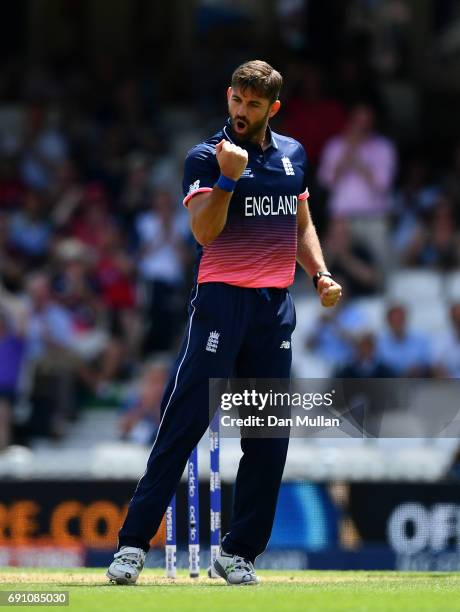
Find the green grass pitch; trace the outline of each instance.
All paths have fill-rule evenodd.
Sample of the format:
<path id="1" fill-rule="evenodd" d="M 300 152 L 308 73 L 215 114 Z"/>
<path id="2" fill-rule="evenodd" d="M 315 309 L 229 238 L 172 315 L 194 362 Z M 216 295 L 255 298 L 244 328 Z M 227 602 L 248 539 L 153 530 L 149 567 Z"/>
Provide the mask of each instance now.
<path id="1" fill-rule="evenodd" d="M 0 568 L 0 590 L 28 590 L 45 591 L 66 590 L 70 592 L 70 604 L 65 609 L 81 612 L 119 612 L 169 611 L 218 612 L 222 611 L 241 612 L 303 611 L 314 612 L 346 611 L 361 612 L 443 612 L 460 611 L 460 573 L 423 573 L 328 571 L 260 571 L 261 585 L 248 587 L 228 587 L 222 580 L 210 580 L 203 577 L 197 580 L 190 580 L 184 572 L 179 572 L 178 580 L 172 581 L 164 578 L 164 570 L 145 569 L 136 586 L 117 586 L 108 583 L 103 568 L 68 569 Z M 60 607 L 38 606 L 38 610 L 56 610 Z"/>

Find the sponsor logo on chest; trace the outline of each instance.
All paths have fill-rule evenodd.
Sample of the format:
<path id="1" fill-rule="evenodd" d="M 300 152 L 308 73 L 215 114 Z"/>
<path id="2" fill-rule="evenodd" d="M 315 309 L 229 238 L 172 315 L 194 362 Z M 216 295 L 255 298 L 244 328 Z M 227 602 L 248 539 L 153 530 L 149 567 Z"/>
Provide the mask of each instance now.
<path id="1" fill-rule="evenodd" d="M 241 178 L 254 178 L 254 174 L 251 168 L 247 167 L 246 167 L 240 177 Z"/>

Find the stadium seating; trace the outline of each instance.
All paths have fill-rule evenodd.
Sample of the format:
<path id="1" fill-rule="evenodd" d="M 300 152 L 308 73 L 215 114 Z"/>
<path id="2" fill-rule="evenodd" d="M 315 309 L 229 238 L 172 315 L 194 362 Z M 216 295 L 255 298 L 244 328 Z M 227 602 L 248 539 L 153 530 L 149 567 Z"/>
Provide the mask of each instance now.
<path id="1" fill-rule="evenodd" d="M 362 298 L 354 300 L 355 303 L 359 308 L 362 311 L 365 322 L 367 328 L 375 333 L 379 333 L 382 329 L 384 323 L 385 311 L 385 304 L 383 299 L 379 296 L 377 297 Z"/>
<path id="2" fill-rule="evenodd" d="M 445 296 L 449 302 L 453 302 L 460 301 L 460 272 L 455 272 L 446 274 L 444 288 L 445 286 Z"/>
<path id="3" fill-rule="evenodd" d="M 426 303 L 427 298 L 429 301 L 442 300 L 444 284 L 442 274 L 438 272 L 427 270 L 402 269 L 395 271 L 389 276 L 387 284 L 387 297 L 390 301 L 413 304 L 414 303 Z"/>
<path id="4" fill-rule="evenodd" d="M 448 311 L 444 300 L 427 300 L 420 302 L 411 304 L 408 311 L 409 317 L 409 327 L 412 329 L 422 331 L 426 334 L 434 338 L 437 334 L 445 332 L 449 327 Z"/>

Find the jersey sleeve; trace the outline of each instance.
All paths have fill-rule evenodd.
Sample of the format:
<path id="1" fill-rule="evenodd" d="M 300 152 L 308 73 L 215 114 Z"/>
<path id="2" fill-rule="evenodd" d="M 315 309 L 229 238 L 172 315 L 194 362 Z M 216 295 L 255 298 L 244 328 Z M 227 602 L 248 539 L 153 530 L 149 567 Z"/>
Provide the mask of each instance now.
<path id="1" fill-rule="evenodd" d="M 301 154 L 302 158 L 303 179 L 302 186 L 302 190 L 298 197 L 298 201 L 307 201 L 309 197 L 308 182 L 308 162 L 306 153 L 304 147 L 300 145 Z"/>
<path id="2" fill-rule="evenodd" d="M 184 197 L 183 204 L 187 207 L 191 198 L 198 194 L 212 191 L 214 185 L 217 181 L 219 176 L 219 170 L 214 151 L 209 147 L 199 145 L 190 150 L 184 163 L 183 190 Z"/>

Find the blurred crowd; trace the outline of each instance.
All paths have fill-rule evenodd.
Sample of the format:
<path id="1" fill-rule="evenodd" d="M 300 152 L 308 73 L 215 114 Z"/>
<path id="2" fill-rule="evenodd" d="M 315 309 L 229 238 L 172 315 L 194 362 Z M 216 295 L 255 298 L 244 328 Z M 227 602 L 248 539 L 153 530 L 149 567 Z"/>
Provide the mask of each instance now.
<path id="1" fill-rule="evenodd" d="M 99 73 L 99 88 L 93 89 L 89 79 L 82 84 L 74 73 L 66 84 L 48 74 L 33 71 L 27 75 L 15 95 L 0 110 L 0 448 L 9 444 L 15 404 L 21 406 L 22 422 L 15 430 L 21 440 L 34 436 L 63 437 L 67 422 L 77 417 L 80 406 L 92 398 L 105 398 L 115 381 L 127 381 L 138 375 L 141 363 L 158 354 L 174 350 L 182 333 L 193 253 L 186 213 L 179 205 L 179 181 L 162 176 L 176 175 L 175 160 L 166 159 L 166 171 L 159 168 L 168 151 L 164 146 L 160 158 L 157 149 L 162 130 L 157 127 L 156 110 L 147 85 L 144 92 L 140 80 L 112 81 L 113 90 Z M 3 76 L 13 82 L 14 73 Z"/>
<path id="2" fill-rule="evenodd" d="M 61 439 L 83 405 L 108 396 L 116 384 L 137 382 L 123 402 L 119 436 L 148 444 L 157 429 L 159 400 L 170 362 L 182 334 L 191 283 L 195 245 L 181 201 L 181 167 L 186 150 L 167 117 L 169 111 L 160 105 L 156 81 L 146 70 L 120 76 L 114 65 L 106 64 L 87 74 L 77 71 L 57 75 L 40 67 L 20 74 L 13 67 L 3 72 L 0 85 L 5 100 L 0 109 L 0 450 L 15 440 L 24 441 L 39 436 Z M 344 301 L 336 311 L 320 317 L 313 335 L 305 339 L 305 346 L 330 361 L 339 376 L 460 376 L 460 304 L 451 304 L 451 329 L 436 350 L 423 330 L 408 329 L 405 305 L 391 304 L 387 312 L 387 325 L 380 335 L 350 333 L 359 315 L 354 299 L 381 295 L 394 269 L 410 267 L 449 272 L 459 268 L 460 144 L 450 152 L 450 162 L 439 169 L 417 144 L 397 135 L 397 119 L 388 110 L 371 77 L 356 60 L 345 59 L 334 74 L 316 62 L 293 60 L 284 67 L 286 82 L 282 111 L 273 128 L 298 139 L 305 146 L 310 162 L 311 210 L 320 234 L 329 269 L 344 288 Z M 206 123 L 218 130 L 225 117 L 221 95 Z M 193 112 L 193 100 L 186 100 L 177 117 Z M 198 133 L 193 125 L 190 145 Z"/>

